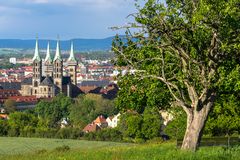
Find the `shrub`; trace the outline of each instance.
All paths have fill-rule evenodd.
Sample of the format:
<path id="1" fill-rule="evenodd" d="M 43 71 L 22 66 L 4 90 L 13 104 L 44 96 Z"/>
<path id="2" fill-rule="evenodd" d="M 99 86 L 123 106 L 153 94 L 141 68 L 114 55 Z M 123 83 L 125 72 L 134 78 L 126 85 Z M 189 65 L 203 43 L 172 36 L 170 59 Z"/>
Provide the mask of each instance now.
<path id="1" fill-rule="evenodd" d="M 122 133 L 118 130 L 113 128 L 106 128 L 108 129 L 104 129 L 96 132 L 85 133 L 84 136 L 84 138 L 88 140 L 106 141 L 122 141 L 123 139 Z"/>
<path id="2" fill-rule="evenodd" d="M 55 151 L 60 152 L 65 152 L 70 150 L 70 147 L 66 145 L 62 145 L 64 146 L 57 147 L 54 149 Z"/>
<path id="3" fill-rule="evenodd" d="M 0 120 L 0 136 L 6 136 L 8 134 L 9 126 L 6 120 Z"/>
<path id="4" fill-rule="evenodd" d="M 34 137 L 35 135 L 35 128 L 31 126 L 25 126 L 24 128 L 20 130 L 20 136 L 27 137 Z"/>
<path id="5" fill-rule="evenodd" d="M 56 138 L 67 139 L 78 139 L 83 136 L 83 132 L 78 128 L 61 128 L 63 129 L 59 129 L 56 135 Z"/>
<path id="6" fill-rule="evenodd" d="M 55 138 L 56 132 L 57 134 L 57 129 L 43 128 L 36 128 L 35 132 L 35 136 L 41 138 Z"/>

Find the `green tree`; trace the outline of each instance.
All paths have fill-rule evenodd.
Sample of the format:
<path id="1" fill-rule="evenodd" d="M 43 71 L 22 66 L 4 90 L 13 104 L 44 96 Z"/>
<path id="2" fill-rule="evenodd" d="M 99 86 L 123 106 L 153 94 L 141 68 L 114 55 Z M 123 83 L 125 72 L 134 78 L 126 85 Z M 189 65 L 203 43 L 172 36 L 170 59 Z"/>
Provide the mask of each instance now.
<path id="1" fill-rule="evenodd" d="M 59 123 L 62 118 L 65 118 L 69 116 L 69 108 L 72 103 L 72 99 L 62 94 L 59 94 L 50 101 L 44 101 L 46 100 L 41 101 L 36 105 L 35 110 L 36 114 L 41 117 L 46 119 L 47 120 L 50 127 L 59 127 Z"/>
<path id="2" fill-rule="evenodd" d="M 11 113 L 16 111 L 16 102 L 14 100 L 8 99 L 4 102 L 4 109 L 5 109 L 7 113 Z"/>
<path id="3" fill-rule="evenodd" d="M 211 114 L 210 115 L 206 124 L 206 129 L 205 127 L 206 132 L 214 136 L 224 136 L 233 134 L 234 132 L 238 132 L 239 134 L 240 128 L 240 116 L 239 118 L 240 112 L 240 107 L 239 109 L 240 104 L 238 99 L 232 95 L 229 95 L 225 96 L 221 96 L 222 98 L 221 100 L 217 101 Z"/>
<path id="4" fill-rule="evenodd" d="M 69 116 L 72 123 L 76 126 L 78 126 L 82 128 L 87 124 L 93 121 L 96 117 L 100 115 L 104 115 L 106 117 L 117 113 L 118 112 L 115 108 L 114 106 L 114 102 L 112 100 L 104 99 L 101 95 L 93 94 L 86 94 L 88 95 L 83 95 L 78 97 L 75 101 L 73 105 L 71 105 L 70 110 L 70 116 Z"/>
<path id="5" fill-rule="evenodd" d="M 164 130 L 164 134 L 165 132 L 169 137 L 170 135 L 170 138 L 177 139 L 179 139 L 177 138 L 182 139 L 184 136 L 186 129 L 186 113 L 184 111 L 177 109 L 173 110 L 172 109 L 171 113 L 173 116 L 174 117 L 173 120 L 168 123 Z"/>
<path id="6" fill-rule="evenodd" d="M 128 74 L 139 80 L 148 79 L 154 79 L 165 85 L 171 95 L 174 104 L 183 109 L 187 115 L 187 123 L 186 130 L 182 146 L 182 149 L 195 151 L 198 147 L 207 118 L 209 113 L 212 108 L 219 90 L 218 85 L 221 80 L 222 72 L 231 72 L 239 63 L 240 51 L 240 42 L 239 32 L 240 26 L 239 22 L 240 16 L 240 10 L 238 0 L 227 1 L 221 0 L 210 1 L 206 0 L 189 0 L 177 1 L 167 0 L 165 5 L 157 0 L 148 0 L 143 7 L 137 5 L 139 12 L 133 15 L 136 21 L 131 26 L 127 26 L 126 36 L 122 37 L 117 36 L 111 47 L 116 54 L 116 65 L 123 66 L 135 72 L 128 72 Z M 139 32 L 132 33 L 130 28 L 138 28 Z M 124 99 L 128 97 L 120 97 Z"/>
<path id="7" fill-rule="evenodd" d="M 151 139 L 155 137 L 159 137 L 160 136 L 161 128 L 162 124 L 163 126 L 162 119 L 162 118 L 160 114 L 158 109 L 156 108 L 146 108 L 144 111 L 143 115 L 142 132 L 145 138 L 147 139 Z"/>
<path id="8" fill-rule="evenodd" d="M 9 128 L 8 121 L 4 120 L 1 120 L 0 118 L 0 136 L 6 136 L 8 133 Z"/>
<path id="9" fill-rule="evenodd" d="M 21 132 L 22 131 L 26 128 L 33 128 L 37 126 L 38 121 L 37 117 L 33 116 L 35 115 L 25 113 L 23 112 L 14 112 L 9 115 L 9 118 L 8 123 L 10 128 L 12 132 L 14 132 L 15 135 L 13 136 L 18 136 Z"/>

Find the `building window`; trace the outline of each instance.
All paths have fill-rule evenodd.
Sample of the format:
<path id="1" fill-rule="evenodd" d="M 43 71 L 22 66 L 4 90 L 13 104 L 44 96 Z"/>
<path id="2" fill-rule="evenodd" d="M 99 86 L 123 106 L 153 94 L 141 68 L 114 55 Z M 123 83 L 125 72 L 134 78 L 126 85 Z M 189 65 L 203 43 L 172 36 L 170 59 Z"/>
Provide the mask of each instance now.
<path id="1" fill-rule="evenodd" d="M 46 92 L 46 88 L 44 88 L 44 92 Z"/>
<path id="2" fill-rule="evenodd" d="M 51 90 L 51 88 L 48 88 L 49 93 Z"/>
<path id="3" fill-rule="evenodd" d="M 70 72 L 73 72 L 73 69 L 71 67 Z"/>
<path id="4" fill-rule="evenodd" d="M 36 80 L 34 83 L 34 87 L 37 87 L 38 86 L 38 82 Z M 36 77 L 37 77 L 37 76 L 36 75 Z"/>
<path id="5" fill-rule="evenodd" d="M 37 94 L 37 90 L 35 90 L 35 94 Z"/>

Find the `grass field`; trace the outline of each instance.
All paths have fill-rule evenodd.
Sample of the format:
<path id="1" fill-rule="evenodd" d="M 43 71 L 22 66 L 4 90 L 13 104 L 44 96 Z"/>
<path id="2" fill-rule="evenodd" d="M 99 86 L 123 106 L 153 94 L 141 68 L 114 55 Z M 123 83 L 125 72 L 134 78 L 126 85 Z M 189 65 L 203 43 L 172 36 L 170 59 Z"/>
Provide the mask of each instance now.
<path id="1" fill-rule="evenodd" d="M 40 150 L 52 150 L 58 147 L 64 146 L 65 145 L 71 147 L 71 149 L 80 149 L 78 150 L 86 149 L 84 150 L 99 148 L 115 146 L 122 146 L 131 145 L 126 143 L 107 142 L 89 141 L 81 140 L 61 139 L 53 139 L 33 138 L 12 137 L 0 137 L 0 155 L 10 155 L 23 154 L 36 152 Z"/>
<path id="2" fill-rule="evenodd" d="M 190 152 L 182 151 L 176 148 L 174 143 L 154 144 L 140 144 L 136 145 L 123 143 L 103 142 L 99 142 L 72 140 L 43 139 L 39 139 L 33 138 L 34 139 L 21 138 L 0 138 L 0 160 L 67 160 L 170 160 L 174 159 L 181 160 L 240 160 L 240 147 L 230 148 L 232 149 L 227 149 L 223 147 L 203 147 L 195 153 Z M 57 150 L 55 148 L 63 145 L 68 145 L 71 149 L 67 151 Z"/>

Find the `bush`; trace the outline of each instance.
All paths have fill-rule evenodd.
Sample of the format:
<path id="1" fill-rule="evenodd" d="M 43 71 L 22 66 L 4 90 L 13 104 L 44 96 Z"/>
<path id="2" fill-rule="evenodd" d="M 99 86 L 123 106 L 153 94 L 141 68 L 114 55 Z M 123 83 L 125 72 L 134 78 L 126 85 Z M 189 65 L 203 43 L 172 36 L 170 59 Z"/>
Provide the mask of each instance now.
<path id="1" fill-rule="evenodd" d="M 8 132 L 8 136 L 13 137 L 18 137 L 20 134 L 20 132 L 18 128 L 12 127 L 10 128 L 9 128 Z"/>
<path id="2" fill-rule="evenodd" d="M 83 136 L 83 132 L 78 128 L 61 128 L 63 129 L 59 129 L 56 135 L 56 138 L 65 139 L 78 139 Z"/>
<path id="3" fill-rule="evenodd" d="M 6 120 L 0 120 L 0 136 L 7 136 L 8 134 L 9 126 Z"/>
<path id="4" fill-rule="evenodd" d="M 123 140 L 123 138 L 122 134 L 119 130 L 112 128 L 106 128 L 108 129 L 104 129 L 96 132 L 92 132 L 84 134 L 84 138 L 88 140 L 104 141 L 116 141 L 118 142 Z"/>
<path id="5" fill-rule="evenodd" d="M 27 137 L 34 137 L 35 135 L 35 128 L 30 126 L 25 126 L 24 128 L 20 130 L 20 136 Z"/>
<path id="6" fill-rule="evenodd" d="M 65 152 L 70 150 L 70 147 L 66 145 L 62 145 L 64 146 L 57 147 L 54 149 L 55 151 L 60 152 Z"/>
<path id="7" fill-rule="evenodd" d="M 43 154 L 47 152 L 47 150 L 45 149 L 40 149 L 42 150 L 38 150 L 34 153 L 39 154 Z"/>
<path id="8" fill-rule="evenodd" d="M 187 117 L 185 112 L 178 110 L 177 109 L 174 115 L 174 119 L 170 122 L 169 122 L 164 130 L 164 133 L 168 135 L 171 139 L 182 139 L 184 136 L 186 128 L 186 125 Z"/>
<path id="9" fill-rule="evenodd" d="M 55 138 L 56 132 L 57 134 L 57 129 L 43 128 L 36 128 L 35 132 L 35 136 L 41 138 Z"/>
<path id="10" fill-rule="evenodd" d="M 96 138 L 96 133 L 92 132 L 88 132 L 90 133 L 85 133 L 84 135 L 84 139 L 89 140 L 96 140 L 95 136 Z"/>

